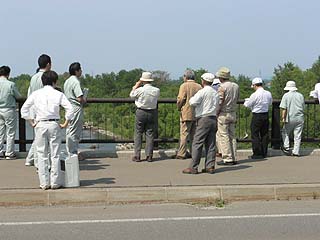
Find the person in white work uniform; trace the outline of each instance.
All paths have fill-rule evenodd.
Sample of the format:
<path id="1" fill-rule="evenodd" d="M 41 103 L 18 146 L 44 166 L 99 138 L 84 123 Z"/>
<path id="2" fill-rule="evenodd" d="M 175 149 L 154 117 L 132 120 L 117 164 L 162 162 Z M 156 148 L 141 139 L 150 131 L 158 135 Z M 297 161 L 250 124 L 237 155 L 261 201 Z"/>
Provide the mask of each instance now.
<path id="1" fill-rule="evenodd" d="M 64 86 L 64 92 L 68 99 L 71 103 L 74 111 L 74 116 L 66 130 L 66 144 L 67 150 L 69 155 L 77 154 L 79 160 L 84 160 L 84 156 L 78 153 L 79 144 L 82 132 L 84 120 L 83 106 L 86 102 L 86 98 L 81 87 L 80 80 L 81 74 L 82 76 L 82 71 L 81 66 L 79 62 L 73 62 L 69 67 L 69 71 L 70 77 L 65 81 Z"/>
<path id="2" fill-rule="evenodd" d="M 135 99 L 135 104 L 137 108 L 136 113 L 135 129 L 134 144 L 134 150 L 135 154 L 132 159 L 132 161 L 138 162 L 142 161 L 141 156 L 142 136 L 145 132 L 146 140 L 146 147 L 145 151 L 146 155 L 146 159 L 149 163 L 153 161 L 153 156 L 154 136 L 157 112 L 157 101 L 160 95 L 160 90 L 150 84 L 154 81 L 150 72 L 143 72 L 141 78 L 136 83 L 133 87 L 130 93 L 130 97 Z"/>
<path id="3" fill-rule="evenodd" d="M 191 106 L 195 107 L 196 127 L 194 138 L 192 145 L 192 161 L 189 167 L 183 170 L 184 174 L 198 174 L 198 168 L 201 159 L 203 146 L 205 146 L 205 168 L 201 171 L 206 173 L 213 174 L 215 170 L 215 162 L 216 154 L 215 156 L 216 132 L 217 123 L 216 116 L 216 112 L 219 102 L 219 96 L 216 90 L 213 89 L 211 85 L 214 79 L 214 75 L 211 73 L 206 73 L 201 76 L 203 88 L 196 93 L 189 101 Z"/>
<path id="4" fill-rule="evenodd" d="M 17 125 L 16 103 L 16 99 L 21 96 L 19 92 L 16 87 L 15 83 L 8 81 L 11 69 L 7 66 L 2 66 L 0 69 L 0 158 L 4 158 L 7 160 L 15 159 L 16 155 L 14 151 L 14 144 Z M 6 151 L 4 151 L 4 141 L 6 138 Z"/>
<path id="5" fill-rule="evenodd" d="M 39 56 L 38 61 L 38 69 L 37 73 L 33 75 L 30 81 L 30 85 L 28 89 L 28 97 L 35 91 L 41 89 L 43 86 L 42 80 L 41 78 L 43 73 L 47 71 L 51 70 L 51 57 L 45 54 L 43 54 Z M 37 167 L 37 162 L 36 147 L 34 143 L 35 142 L 33 142 L 29 150 L 25 163 L 26 166 L 33 166 Z M 33 112 L 31 108 L 31 113 Z"/>
<path id="6" fill-rule="evenodd" d="M 251 109 L 252 112 L 251 129 L 252 146 L 253 154 L 251 157 L 253 159 L 262 159 L 267 157 L 268 144 L 269 140 L 269 118 L 268 113 L 269 107 L 272 103 L 272 97 L 271 93 L 263 88 L 263 80 L 258 77 L 252 80 L 252 84 L 251 87 L 256 91 L 247 99 L 245 99 L 244 106 Z"/>
<path id="7" fill-rule="evenodd" d="M 41 77 L 44 87 L 32 93 L 26 100 L 21 109 L 21 116 L 28 121 L 35 130 L 35 138 L 34 143 L 37 145 L 36 150 L 38 158 L 38 172 L 40 184 L 40 188 L 44 190 L 50 189 L 56 189 L 60 188 L 62 184 L 60 160 L 61 134 L 61 128 L 65 128 L 73 117 L 73 109 L 71 104 L 63 93 L 53 88 L 56 86 L 58 77 L 57 73 L 53 71 L 45 71 Z M 65 109 L 65 120 L 63 124 L 59 124 L 60 118 L 60 105 Z M 50 151 L 51 155 L 51 166 L 49 166 L 48 152 Z M 51 167 L 51 171 L 49 171 L 49 167 Z"/>

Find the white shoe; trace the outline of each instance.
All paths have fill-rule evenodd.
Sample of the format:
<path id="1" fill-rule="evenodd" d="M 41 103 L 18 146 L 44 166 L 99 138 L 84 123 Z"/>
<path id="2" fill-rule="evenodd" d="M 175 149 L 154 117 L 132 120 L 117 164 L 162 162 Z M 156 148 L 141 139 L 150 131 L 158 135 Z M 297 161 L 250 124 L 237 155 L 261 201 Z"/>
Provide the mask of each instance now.
<path id="1" fill-rule="evenodd" d="M 43 190 L 51 189 L 50 188 L 50 186 L 48 185 L 41 186 L 40 184 L 40 188 Z"/>
<path id="2" fill-rule="evenodd" d="M 30 162 L 26 162 L 25 165 L 26 166 L 33 166 L 34 164 Z"/>

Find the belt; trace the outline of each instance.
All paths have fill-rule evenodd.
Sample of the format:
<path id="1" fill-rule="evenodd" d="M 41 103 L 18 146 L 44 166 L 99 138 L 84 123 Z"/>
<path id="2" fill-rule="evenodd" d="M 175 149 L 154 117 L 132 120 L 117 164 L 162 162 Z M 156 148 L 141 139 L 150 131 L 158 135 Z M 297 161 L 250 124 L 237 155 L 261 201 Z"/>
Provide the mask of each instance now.
<path id="1" fill-rule="evenodd" d="M 264 115 L 268 114 L 268 112 L 264 112 L 258 113 L 253 112 L 254 115 Z"/>
<path id="2" fill-rule="evenodd" d="M 51 121 L 49 122 L 53 121 L 57 122 L 61 120 L 59 119 L 48 119 L 44 120 L 38 120 L 42 122 L 45 121 Z"/>
<path id="3" fill-rule="evenodd" d="M 149 109 L 137 108 L 137 109 L 145 111 L 152 111 L 157 109 Z"/>

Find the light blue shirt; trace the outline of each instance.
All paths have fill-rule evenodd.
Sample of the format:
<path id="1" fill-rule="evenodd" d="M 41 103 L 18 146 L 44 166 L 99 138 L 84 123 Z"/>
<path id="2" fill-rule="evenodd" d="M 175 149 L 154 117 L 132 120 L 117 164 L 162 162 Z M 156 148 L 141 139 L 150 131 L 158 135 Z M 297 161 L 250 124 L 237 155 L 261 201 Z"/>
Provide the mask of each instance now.
<path id="1" fill-rule="evenodd" d="M 2 76 L 1 78 L 0 76 L 0 108 L 15 108 L 16 106 L 16 98 L 21 97 L 21 96 L 19 92 L 16 87 L 15 83 L 14 83 L 10 81 L 6 78 Z"/>
<path id="2" fill-rule="evenodd" d="M 81 104 L 78 100 L 79 97 L 83 96 L 83 92 L 81 88 L 81 85 L 79 80 L 76 76 L 72 75 L 65 81 L 64 86 L 64 92 L 68 99 L 74 107 L 75 106 L 81 106 Z"/>
<path id="3" fill-rule="evenodd" d="M 30 81 L 30 85 L 28 91 L 28 96 L 30 96 L 33 92 L 42 88 L 43 88 L 43 86 L 42 79 L 41 79 L 44 72 L 44 70 L 42 69 L 40 69 L 39 72 L 33 75 Z"/>
<path id="4" fill-rule="evenodd" d="M 280 108 L 285 109 L 287 110 L 286 121 L 287 122 L 297 121 L 300 122 L 304 121 L 304 113 L 305 103 L 304 98 L 302 94 L 296 91 L 289 91 L 283 95 L 280 105 Z"/>

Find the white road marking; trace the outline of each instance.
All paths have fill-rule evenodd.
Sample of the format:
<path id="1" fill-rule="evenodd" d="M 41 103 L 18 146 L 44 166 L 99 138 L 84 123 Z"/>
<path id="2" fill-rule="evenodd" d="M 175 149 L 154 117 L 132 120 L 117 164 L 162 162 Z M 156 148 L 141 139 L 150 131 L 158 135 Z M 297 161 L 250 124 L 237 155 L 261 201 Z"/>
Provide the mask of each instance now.
<path id="1" fill-rule="evenodd" d="M 213 216 L 191 217 L 177 217 L 155 218 L 146 218 L 124 219 L 119 219 L 97 220 L 81 220 L 59 221 L 46 221 L 24 222 L 0 222 L 0 226 L 12 226 L 33 225 L 42 225 L 51 224 L 55 225 L 64 224 L 79 224 L 102 223 L 119 223 L 142 222 L 149 222 L 172 221 L 183 221 L 206 220 L 219 220 L 242 219 L 246 219 L 269 218 L 278 218 L 301 217 L 319 217 L 320 213 L 307 213 L 305 214 L 282 214 L 260 215 L 250 215 L 228 216 Z"/>

